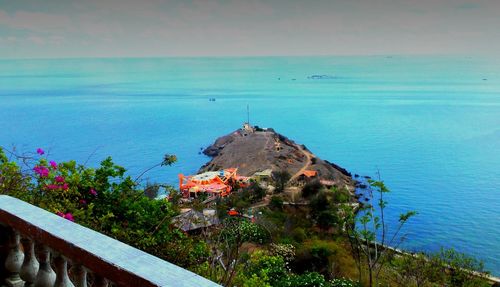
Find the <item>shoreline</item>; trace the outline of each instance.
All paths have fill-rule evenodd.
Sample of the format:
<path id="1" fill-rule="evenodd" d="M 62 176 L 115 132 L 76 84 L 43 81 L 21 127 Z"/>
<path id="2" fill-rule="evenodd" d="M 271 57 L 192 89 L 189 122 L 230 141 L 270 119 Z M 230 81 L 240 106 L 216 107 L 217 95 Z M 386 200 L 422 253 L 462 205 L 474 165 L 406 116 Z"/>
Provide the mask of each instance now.
<path id="1" fill-rule="evenodd" d="M 381 244 L 377 242 L 372 242 L 369 244 L 373 245 L 377 245 L 378 247 L 379 248 L 388 250 L 395 253 L 396 254 L 402 256 L 408 256 L 415 257 L 417 253 L 397 248 L 396 248 L 386 245 Z M 484 273 L 472 270 L 465 270 L 474 276 L 478 278 L 484 279 L 488 281 L 492 286 L 495 284 L 500 284 L 500 277 L 495 276 L 495 275 Z M 451 269 L 451 267 L 448 268 Z"/>

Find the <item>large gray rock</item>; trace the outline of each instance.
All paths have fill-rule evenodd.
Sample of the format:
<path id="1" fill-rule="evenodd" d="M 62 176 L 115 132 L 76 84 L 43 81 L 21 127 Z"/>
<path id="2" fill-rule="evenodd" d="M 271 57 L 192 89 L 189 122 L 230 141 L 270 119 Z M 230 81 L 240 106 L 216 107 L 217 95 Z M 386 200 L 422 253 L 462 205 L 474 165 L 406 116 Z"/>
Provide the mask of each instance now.
<path id="1" fill-rule="evenodd" d="M 199 170 L 200 172 L 211 171 L 234 167 L 238 168 L 238 174 L 246 176 L 250 176 L 259 171 L 270 169 L 274 171 L 281 170 L 286 170 L 292 175 L 296 175 L 305 170 L 314 170 L 318 172 L 318 177 L 322 179 L 335 181 L 337 185 L 342 187 L 349 186 L 354 186 L 354 182 L 351 177 L 351 174 L 344 169 L 334 164 L 317 157 L 304 146 L 300 145 L 271 129 L 260 131 L 252 131 L 240 129 L 221 137 L 204 150 L 203 153 L 213 158 Z"/>

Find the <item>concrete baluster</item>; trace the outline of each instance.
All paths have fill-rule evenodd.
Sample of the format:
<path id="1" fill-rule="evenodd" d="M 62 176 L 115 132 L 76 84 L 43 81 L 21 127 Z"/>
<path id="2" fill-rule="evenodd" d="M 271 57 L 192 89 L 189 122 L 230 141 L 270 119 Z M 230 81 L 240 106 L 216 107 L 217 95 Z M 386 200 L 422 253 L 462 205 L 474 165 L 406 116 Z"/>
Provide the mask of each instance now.
<path id="1" fill-rule="evenodd" d="M 64 256 L 60 255 L 56 257 L 55 256 L 54 261 L 55 267 L 57 272 L 56 273 L 56 279 L 54 287 L 75 287 L 73 283 L 70 280 L 68 276 L 67 265 L 67 260 Z"/>
<path id="2" fill-rule="evenodd" d="M 5 263 L 5 267 L 9 274 L 5 282 L 6 286 L 11 287 L 20 287 L 24 286 L 24 281 L 20 278 L 19 274 L 21 267 L 23 263 L 24 255 L 20 248 L 20 236 L 19 232 L 13 229 L 10 229 L 9 244 L 8 243 L 9 251 Z"/>
<path id="3" fill-rule="evenodd" d="M 97 287 L 108 287 L 108 280 L 105 278 L 101 276 L 97 275 L 96 274 L 95 279 L 94 286 Z"/>
<path id="4" fill-rule="evenodd" d="M 71 277 L 76 287 L 87 287 L 87 272 L 86 268 L 81 265 L 77 264 L 74 264 L 70 271 Z"/>
<path id="5" fill-rule="evenodd" d="M 35 287 L 53 287 L 56 279 L 56 275 L 50 264 L 50 251 L 48 247 L 42 246 L 38 256 L 40 263 L 39 271 L 36 278 L 35 283 Z"/>
<path id="6" fill-rule="evenodd" d="M 34 286 L 34 284 L 39 268 L 39 263 L 36 258 L 35 253 L 35 245 L 33 240 L 24 237 L 21 241 L 24 251 L 24 261 L 21 268 L 20 275 L 21 279 L 25 281 L 25 287 L 30 287 Z"/>

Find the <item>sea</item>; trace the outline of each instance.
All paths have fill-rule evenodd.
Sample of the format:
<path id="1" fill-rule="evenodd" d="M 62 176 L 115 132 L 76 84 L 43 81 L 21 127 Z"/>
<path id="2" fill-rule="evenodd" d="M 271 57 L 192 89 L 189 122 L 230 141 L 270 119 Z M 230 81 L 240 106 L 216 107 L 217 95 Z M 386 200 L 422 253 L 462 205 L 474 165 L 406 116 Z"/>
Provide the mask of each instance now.
<path id="1" fill-rule="evenodd" d="M 44 148 L 49 159 L 59 161 L 74 160 L 95 168 L 107 156 L 126 168 L 132 177 L 161 162 L 164 154 L 175 154 L 179 161 L 172 166 L 156 168 L 141 177 L 143 184 L 156 182 L 178 185 L 178 173 L 193 174 L 210 159 L 200 152 L 218 137 L 240 128 L 248 115 L 251 124 L 274 129 L 308 148 L 319 157 L 335 163 L 355 174 L 380 177 L 390 189 L 386 214 L 390 233 L 395 231 L 400 213 L 412 210 L 419 213 L 401 230 L 407 240 L 400 246 L 411 251 L 438 251 L 441 247 L 454 248 L 484 261 L 487 270 L 500 276 L 500 59 L 472 56 L 396 56 L 302 57 L 136 58 L 61 59 L 0 60 L 0 146 L 21 153 L 32 153 L 38 148 Z"/>

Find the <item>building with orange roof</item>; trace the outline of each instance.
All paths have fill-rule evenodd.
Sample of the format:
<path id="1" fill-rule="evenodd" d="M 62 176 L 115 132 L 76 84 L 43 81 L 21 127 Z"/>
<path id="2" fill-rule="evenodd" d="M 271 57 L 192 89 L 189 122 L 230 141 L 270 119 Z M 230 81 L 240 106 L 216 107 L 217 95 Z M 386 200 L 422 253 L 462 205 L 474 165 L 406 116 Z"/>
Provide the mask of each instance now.
<path id="1" fill-rule="evenodd" d="M 206 193 L 212 196 L 227 196 L 232 190 L 235 185 L 244 186 L 248 183 L 249 178 L 237 175 L 237 168 L 230 168 L 218 171 L 212 171 L 190 176 L 184 176 L 183 174 L 179 174 L 179 189 L 183 196 L 187 198 L 190 197 L 197 197 L 198 193 Z"/>
<path id="2" fill-rule="evenodd" d="M 297 177 L 298 182 L 302 182 L 303 183 L 311 181 L 313 179 L 317 178 L 318 174 L 318 172 L 314 170 L 305 170 Z"/>
<path id="3" fill-rule="evenodd" d="M 317 171 L 313 170 L 304 170 L 301 175 L 303 175 L 308 178 L 312 178 L 317 176 Z"/>

